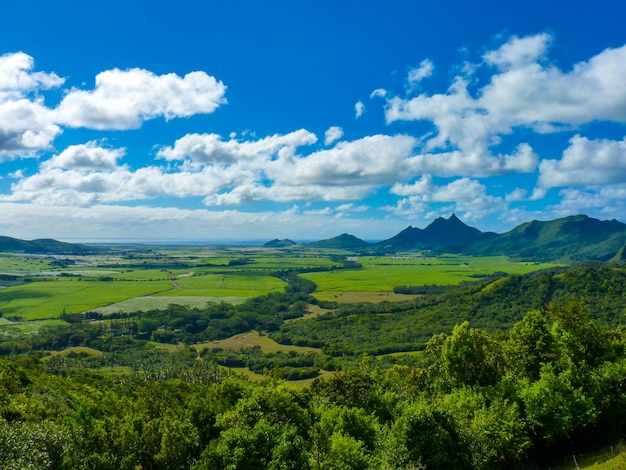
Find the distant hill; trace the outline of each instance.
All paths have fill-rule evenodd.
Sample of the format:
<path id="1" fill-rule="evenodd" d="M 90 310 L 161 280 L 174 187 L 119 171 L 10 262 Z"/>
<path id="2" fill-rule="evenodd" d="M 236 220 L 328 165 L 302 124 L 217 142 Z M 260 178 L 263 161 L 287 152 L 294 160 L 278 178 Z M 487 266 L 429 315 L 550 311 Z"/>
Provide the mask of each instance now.
<path id="1" fill-rule="evenodd" d="M 263 245 L 264 247 L 273 248 L 283 248 L 293 246 L 297 243 L 289 239 L 285 239 L 279 240 L 280 239 L 275 239 L 268 242 Z"/>
<path id="2" fill-rule="evenodd" d="M 507 232 L 490 239 L 477 242 L 467 252 L 471 254 L 482 255 L 503 254 L 523 259 L 537 260 L 565 259 L 570 261 L 593 260 L 608 260 L 616 256 L 626 241 L 626 225 L 616 220 L 602 221 L 583 215 L 577 215 L 549 221 L 533 221 L 522 224 Z"/>
<path id="3" fill-rule="evenodd" d="M 20 252 L 38 254 L 80 254 L 98 251 L 97 249 L 83 245 L 63 242 L 52 239 L 39 239 L 28 241 L 4 236 L 0 236 L 0 252 Z"/>
<path id="4" fill-rule="evenodd" d="M 315 242 L 309 243 L 305 246 L 312 248 L 337 249 L 353 251 L 358 251 L 370 249 L 373 245 L 352 235 L 346 234 L 345 233 L 336 237 Z"/>
<path id="5" fill-rule="evenodd" d="M 369 243 L 348 234 L 308 244 L 307 247 L 342 249 L 360 252 L 395 253 L 403 251 L 429 251 L 483 256 L 492 255 L 503 255 L 531 261 L 560 260 L 571 261 L 625 259 L 626 224 L 615 220 L 603 221 L 583 215 L 577 215 L 549 221 L 533 221 L 524 223 L 505 233 L 483 232 L 462 222 L 453 214 L 448 219 L 438 218 L 423 229 L 410 226 L 391 238 L 377 243 Z"/>

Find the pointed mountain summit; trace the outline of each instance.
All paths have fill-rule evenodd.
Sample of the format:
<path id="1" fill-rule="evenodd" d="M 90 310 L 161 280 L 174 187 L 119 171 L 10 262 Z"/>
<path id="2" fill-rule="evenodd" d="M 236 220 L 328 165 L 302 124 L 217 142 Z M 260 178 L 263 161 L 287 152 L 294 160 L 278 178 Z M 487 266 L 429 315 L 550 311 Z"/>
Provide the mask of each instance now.
<path id="1" fill-rule="evenodd" d="M 408 250 L 423 249 L 421 246 L 421 242 L 423 230 L 422 229 L 409 226 L 391 238 L 377 243 L 375 248 L 381 251 L 386 252 L 403 251 Z"/>
<path id="2" fill-rule="evenodd" d="M 476 228 L 469 226 L 463 222 L 453 213 L 448 219 L 441 217 L 436 219 L 423 230 L 423 240 L 431 250 L 458 253 L 465 251 L 470 245 L 479 240 L 490 238 L 491 234 L 486 234 Z"/>
<path id="3" fill-rule="evenodd" d="M 409 227 L 393 237 L 377 244 L 378 248 L 385 251 L 392 250 L 429 250 L 443 252 L 451 252 L 458 253 L 462 252 L 477 241 L 489 238 L 496 234 L 484 233 L 473 227 L 468 226 L 463 222 L 453 213 L 448 219 L 441 217 L 436 219 L 423 229 Z"/>

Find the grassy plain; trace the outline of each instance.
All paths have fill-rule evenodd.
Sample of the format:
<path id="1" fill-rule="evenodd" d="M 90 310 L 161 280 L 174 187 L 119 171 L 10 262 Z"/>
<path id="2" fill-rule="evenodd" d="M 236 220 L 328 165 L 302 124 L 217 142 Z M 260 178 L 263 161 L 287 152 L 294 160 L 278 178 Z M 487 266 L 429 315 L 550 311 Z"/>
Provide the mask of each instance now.
<path id="1" fill-rule="evenodd" d="M 273 292 L 280 292 L 284 289 L 285 283 L 277 278 L 262 272 L 237 272 L 230 274 L 220 274 L 208 272 L 187 277 L 179 277 L 173 278 L 173 282 L 177 287 L 173 289 L 162 293 L 159 295 L 172 296 L 212 296 L 219 297 L 228 296 L 243 297 L 258 296 Z"/>
<path id="2" fill-rule="evenodd" d="M 172 284 L 168 280 L 137 282 L 101 281 L 93 280 L 84 280 L 80 278 L 51 278 L 53 279 L 25 283 L 21 285 L 0 290 L 0 310 L 4 316 L 13 315 L 20 316 L 27 320 L 35 320 L 57 318 L 64 310 L 68 313 L 78 313 L 115 302 L 131 298 L 153 294 L 172 289 Z"/>
<path id="3" fill-rule="evenodd" d="M 228 349 L 237 351 L 243 348 L 247 348 L 257 346 L 265 353 L 285 352 L 294 351 L 304 354 L 308 352 L 320 352 L 320 349 L 309 347 L 305 347 L 289 345 L 284 345 L 277 343 L 267 336 L 259 334 L 258 332 L 248 332 L 250 333 L 239 334 L 229 338 L 195 345 L 194 348 L 199 352 L 204 349 L 210 349 L 217 348 Z"/>
<path id="4" fill-rule="evenodd" d="M 357 259 L 364 267 L 360 269 L 309 273 L 301 275 L 315 282 L 318 287 L 315 295 L 319 298 L 336 300 L 339 296 L 349 292 L 358 292 L 387 293 L 392 292 L 394 287 L 402 285 L 412 286 L 427 285 L 455 285 L 465 281 L 474 281 L 497 272 L 505 272 L 509 274 L 521 274 L 555 266 L 556 264 L 512 261 L 504 256 L 478 257 L 452 257 L 424 258 L 407 256 L 397 257 L 388 256 L 384 257 L 361 257 Z"/>
<path id="5" fill-rule="evenodd" d="M 77 313 L 89 310 L 97 310 L 103 313 L 126 312 L 165 308 L 170 304 L 201 307 L 212 301 L 242 302 L 245 298 L 283 291 L 286 283 L 271 274 L 290 269 L 321 269 L 340 266 L 335 253 L 317 252 L 285 253 L 259 248 L 166 247 L 150 248 L 142 247 L 134 251 L 126 248 L 100 255 L 78 256 L 55 256 L 12 254 L 0 254 L 0 274 L 4 274 L 5 283 L 0 285 L 0 311 L 3 316 L 18 316 L 30 321 L 59 318 L 60 312 Z M 347 270 L 340 269 L 301 274 L 319 285 L 315 294 L 318 298 L 346 302 L 377 302 L 407 298 L 393 293 L 393 288 L 402 285 L 456 284 L 500 271 L 515 275 L 551 266 L 547 264 L 513 262 L 502 256 L 477 258 L 448 256 L 433 258 L 407 256 L 358 257 L 364 268 Z"/>
<path id="6" fill-rule="evenodd" d="M 92 309 L 94 311 L 107 315 L 114 313 L 120 313 L 143 312 L 153 310 L 162 310 L 173 304 L 194 308 L 203 308 L 209 303 L 214 303 L 225 302 L 233 304 L 238 304 L 244 302 L 247 297 L 229 296 L 193 296 L 169 295 L 167 296 L 149 296 L 137 297 L 110 304 L 105 306 Z"/>

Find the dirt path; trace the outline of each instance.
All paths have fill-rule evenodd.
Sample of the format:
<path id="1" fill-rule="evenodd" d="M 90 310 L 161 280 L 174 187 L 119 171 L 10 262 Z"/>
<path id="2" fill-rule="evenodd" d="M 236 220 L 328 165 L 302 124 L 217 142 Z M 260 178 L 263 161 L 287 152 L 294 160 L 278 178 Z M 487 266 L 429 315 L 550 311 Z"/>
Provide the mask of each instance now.
<path id="1" fill-rule="evenodd" d="M 253 344 L 242 341 L 246 338 L 256 333 L 252 332 L 251 333 L 243 334 L 235 338 L 234 338 L 236 343 L 243 346 L 252 347 L 255 345 Z"/>
<path id="2" fill-rule="evenodd" d="M 174 278 L 171 276 L 171 272 L 169 275 L 169 281 L 170 281 L 172 285 L 174 290 L 178 290 L 181 288 L 180 285 L 178 285 Z"/>

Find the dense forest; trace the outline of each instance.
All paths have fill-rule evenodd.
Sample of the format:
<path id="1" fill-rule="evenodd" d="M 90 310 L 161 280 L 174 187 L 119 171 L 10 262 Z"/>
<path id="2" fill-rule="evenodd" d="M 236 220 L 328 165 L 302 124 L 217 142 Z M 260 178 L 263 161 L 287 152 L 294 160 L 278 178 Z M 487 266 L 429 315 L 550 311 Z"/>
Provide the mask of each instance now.
<path id="1" fill-rule="evenodd" d="M 619 439 L 626 429 L 626 330 L 623 326 L 626 275 L 619 265 L 596 264 L 486 280 L 433 292 L 407 301 L 343 305 L 317 301 L 311 294 L 316 286 L 290 272 L 286 291 L 251 299 L 239 305 L 213 304 L 201 309 L 173 306 L 166 310 L 106 317 L 65 315 L 68 325 L 42 328 L 37 334 L 4 334 L 0 343 L 0 467 L 11 469 L 240 469 L 263 468 L 279 469 L 550 468 L 563 456 L 576 455 Z M 264 353 L 257 347 L 236 351 L 215 348 L 195 349 L 192 344 L 253 329 L 264 331 L 283 343 L 316 345 L 321 351 Z M 265 376 L 257 383 L 237 375 L 225 367 L 247 367 Z M 301 319 L 312 302 L 327 313 Z M 307 387 L 283 380 L 319 377 Z M 164 351 L 159 344 L 182 343 L 173 353 Z M 74 346 L 69 354 L 51 354 Z"/>
<path id="2" fill-rule="evenodd" d="M 300 469 L 435 468 L 493 468 L 551 464 L 554 456 L 575 454 L 623 433 L 626 422 L 626 331 L 622 328 L 606 329 L 594 322 L 582 302 L 570 301 L 563 305 L 553 303 L 543 310 L 531 310 L 505 334 L 492 335 L 465 322 L 456 325 L 451 333 L 432 336 L 425 349 L 412 363 L 382 368 L 374 358 L 363 359 L 358 366 L 315 381 L 309 388 L 295 387 L 268 373 L 264 381 L 255 384 L 221 369 L 207 357 L 199 358 L 188 352 L 143 354 L 133 375 L 116 375 L 102 365 L 94 370 L 89 363 L 101 359 L 78 355 L 43 360 L 33 353 L 0 360 L 0 462 L 3 468 L 98 469 L 205 469 L 296 468 Z M 138 354 L 129 348 L 123 355 Z"/>

